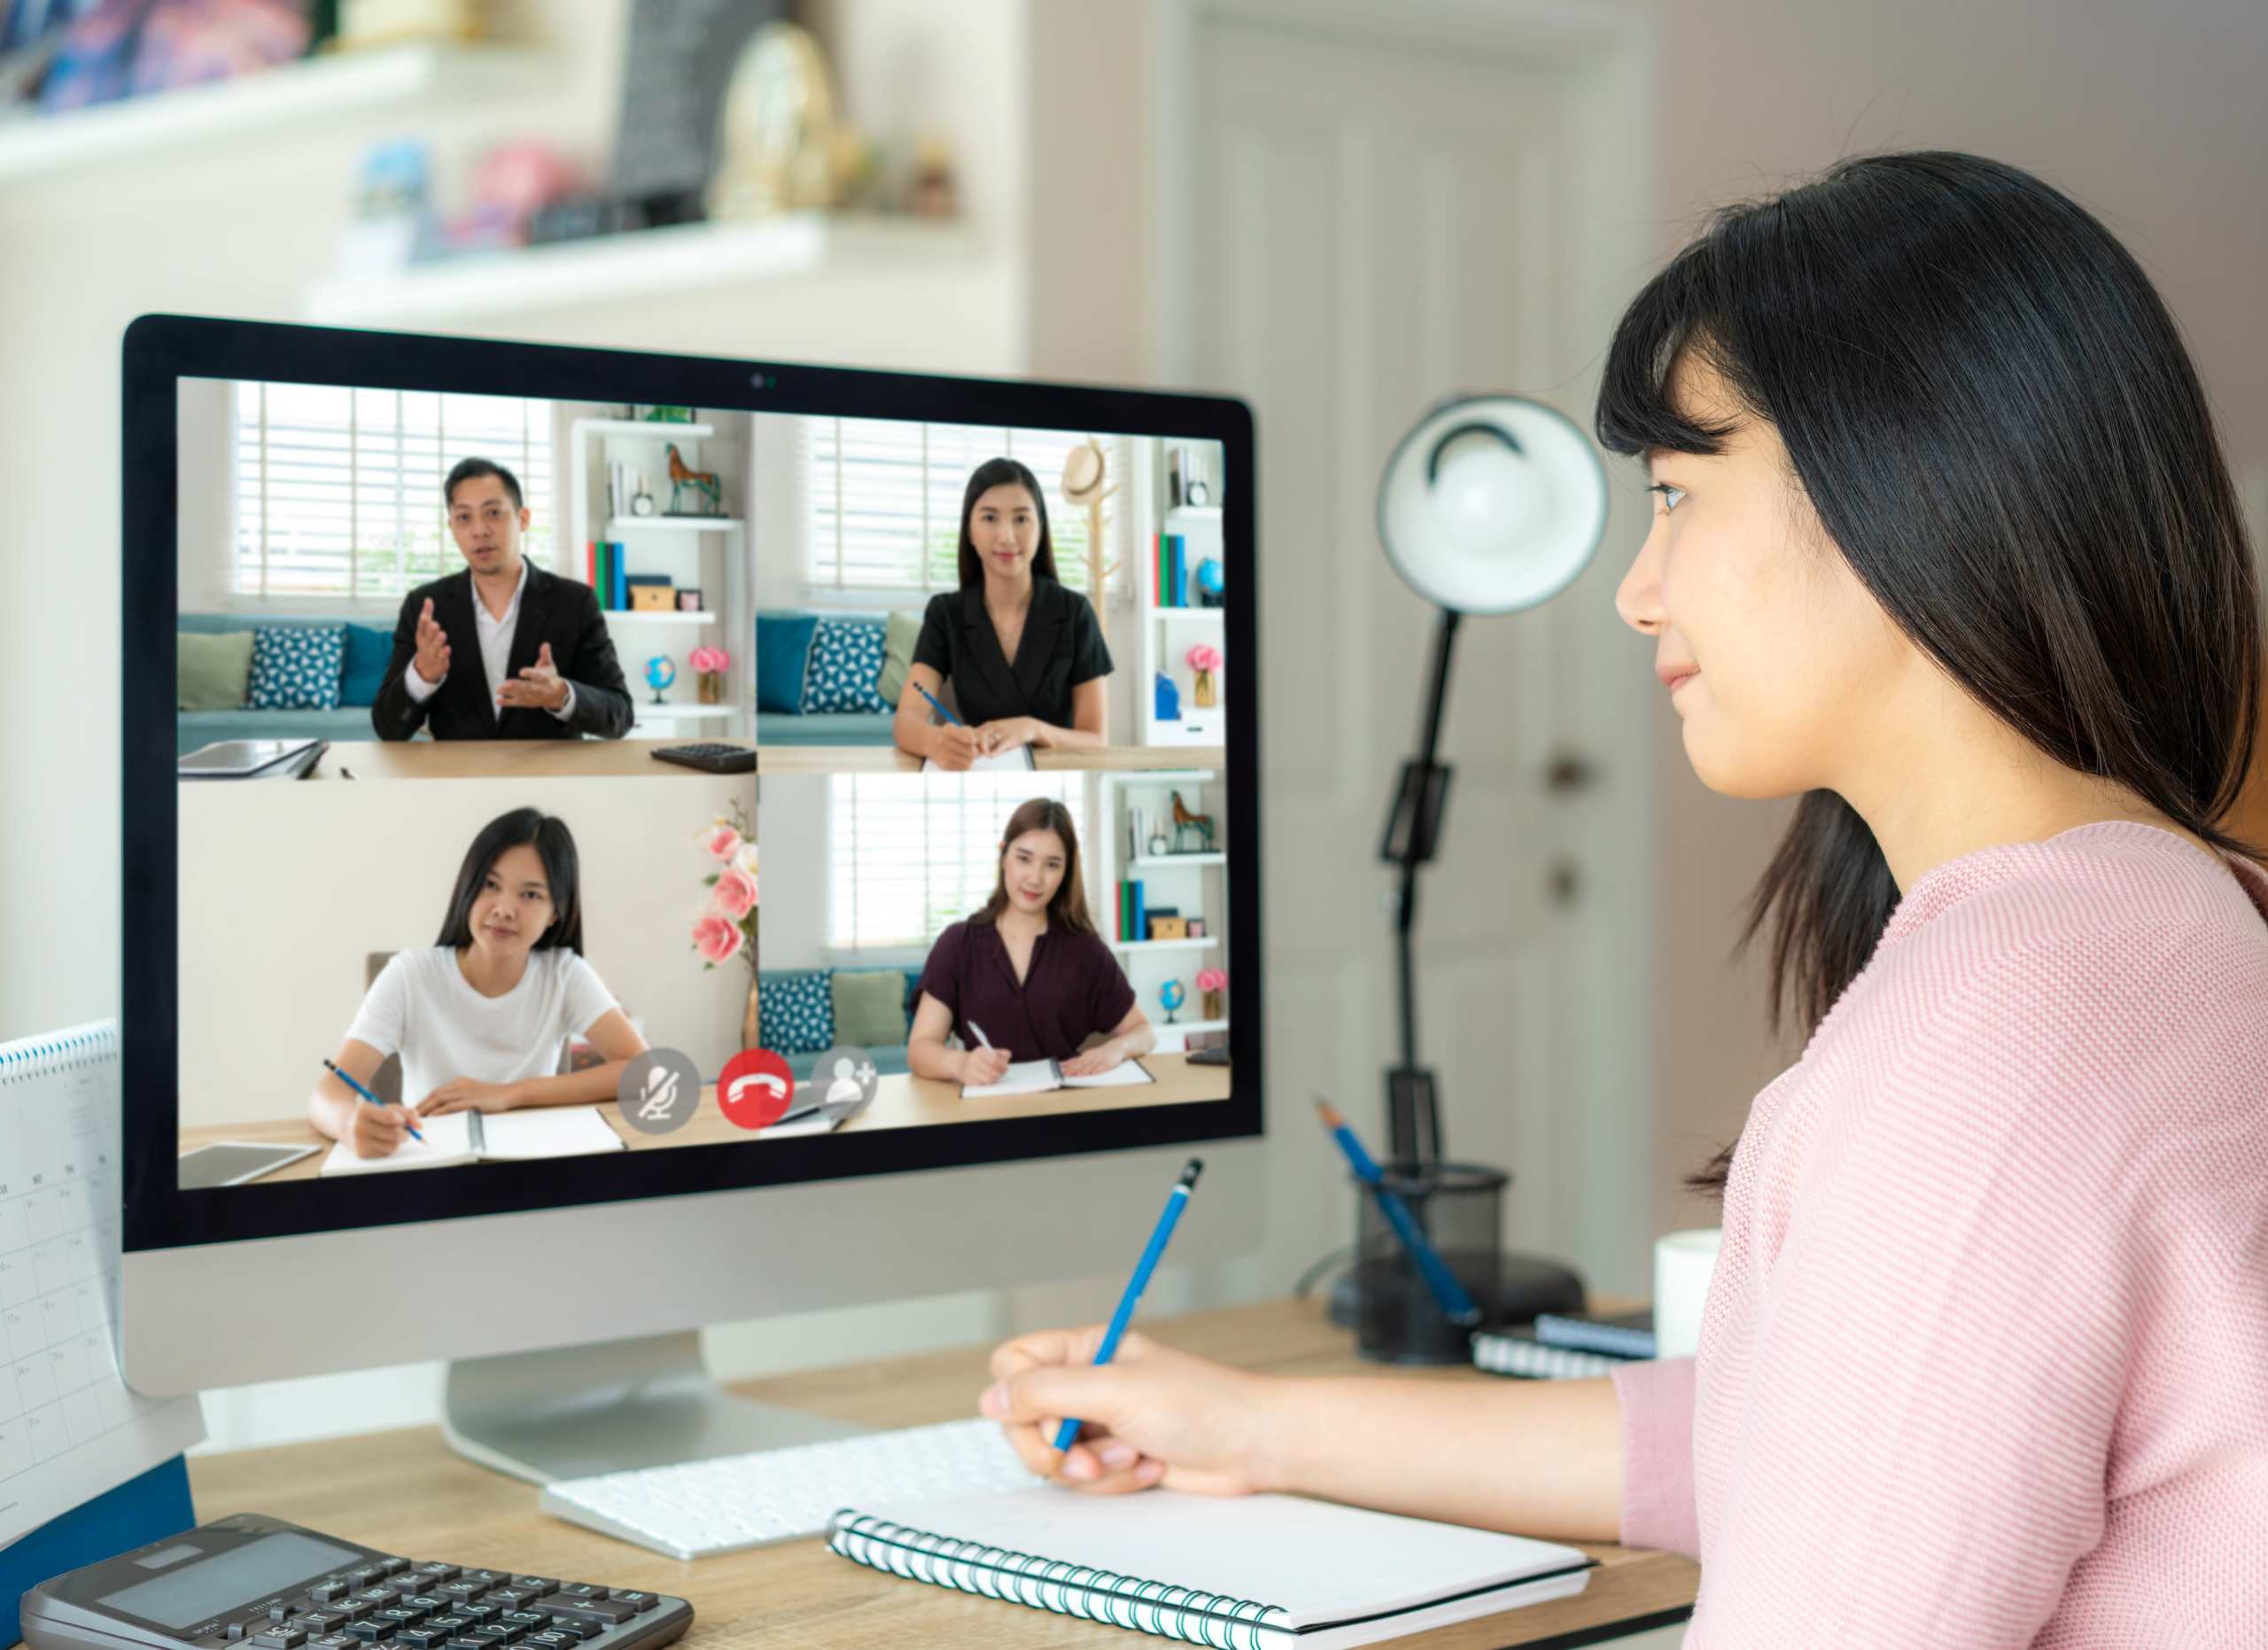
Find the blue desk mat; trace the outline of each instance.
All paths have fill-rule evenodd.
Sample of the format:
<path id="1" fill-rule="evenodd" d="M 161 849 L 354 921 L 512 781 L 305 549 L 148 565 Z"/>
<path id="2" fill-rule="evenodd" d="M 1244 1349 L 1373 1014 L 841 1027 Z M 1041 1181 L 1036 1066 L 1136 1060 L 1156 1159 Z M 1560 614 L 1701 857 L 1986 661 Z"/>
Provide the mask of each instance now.
<path id="1" fill-rule="evenodd" d="M 197 1527 L 184 1456 L 177 1456 L 37 1528 L 0 1551 L 0 1598 L 7 1600 L 5 1626 L 0 1636 L 8 1646 L 20 1642 L 19 1608 L 22 1595 L 43 1581 Z"/>

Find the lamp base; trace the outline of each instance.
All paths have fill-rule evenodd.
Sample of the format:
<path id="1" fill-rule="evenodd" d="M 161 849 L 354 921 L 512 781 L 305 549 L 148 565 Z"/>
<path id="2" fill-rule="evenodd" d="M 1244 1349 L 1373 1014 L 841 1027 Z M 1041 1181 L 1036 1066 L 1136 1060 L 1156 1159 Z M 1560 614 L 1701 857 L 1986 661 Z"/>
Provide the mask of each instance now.
<path id="1" fill-rule="evenodd" d="M 1493 1328 L 1532 1322 L 1539 1313 L 1578 1312 L 1585 1309 L 1586 1290 L 1580 1274 L 1562 1264 L 1546 1257 L 1507 1252 L 1501 1256 L 1497 1297 L 1486 1316 L 1486 1327 Z M 1332 1280 L 1328 1311 L 1330 1322 L 1353 1331 L 1360 1327 L 1358 1269 L 1349 1265 Z"/>

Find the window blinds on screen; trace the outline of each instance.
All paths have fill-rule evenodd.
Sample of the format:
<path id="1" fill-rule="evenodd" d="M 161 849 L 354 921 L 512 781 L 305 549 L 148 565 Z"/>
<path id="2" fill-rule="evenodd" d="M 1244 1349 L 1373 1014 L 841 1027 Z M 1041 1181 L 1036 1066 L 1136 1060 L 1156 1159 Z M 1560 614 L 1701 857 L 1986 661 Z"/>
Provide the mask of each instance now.
<path id="1" fill-rule="evenodd" d="M 1015 808 L 1036 797 L 1061 800 L 1082 828 L 1083 844 L 1092 838 L 1089 803 L 1090 774 L 1076 772 L 968 774 L 954 784 L 931 784 L 917 774 L 835 774 L 828 779 L 829 902 L 827 947 L 836 954 L 864 950 L 927 949 L 944 928 L 981 908 L 994 891 L 1000 833 Z M 1091 860 L 1083 858 L 1082 871 L 1091 907 L 1096 899 Z"/>
<path id="2" fill-rule="evenodd" d="M 532 560 L 548 565 L 551 549 L 552 461 L 551 403 L 518 399 L 268 382 L 233 384 L 235 459 L 235 590 L 238 595 L 396 598 L 417 584 L 454 571 L 462 564 L 448 533 L 440 485 L 449 468 L 466 456 L 487 457 L 516 473 L 533 517 L 524 543 Z"/>

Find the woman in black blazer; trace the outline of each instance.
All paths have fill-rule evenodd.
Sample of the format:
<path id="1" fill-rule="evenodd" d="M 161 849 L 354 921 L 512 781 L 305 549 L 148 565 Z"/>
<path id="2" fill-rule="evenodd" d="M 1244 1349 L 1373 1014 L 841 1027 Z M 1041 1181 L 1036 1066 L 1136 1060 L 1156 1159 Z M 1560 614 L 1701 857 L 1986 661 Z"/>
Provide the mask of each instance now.
<path id="1" fill-rule="evenodd" d="M 894 735 L 899 748 L 951 771 L 967 771 L 977 759 L 1029 746 L 1098 747 L 1107 743 L 1104 681 L 1114 668 L 1096 614 L 1085 597 L 1061 586 L 1056 574 L 1042 487 L 1029 468 L 1013 459 L 998 457 L 977 467 L 965 488 L 959 549 L 960 588 L 931 599 L 895 717 Z M 961 725 L 936 723 L 924 692 L 936 693 L 951 681 Z"/>

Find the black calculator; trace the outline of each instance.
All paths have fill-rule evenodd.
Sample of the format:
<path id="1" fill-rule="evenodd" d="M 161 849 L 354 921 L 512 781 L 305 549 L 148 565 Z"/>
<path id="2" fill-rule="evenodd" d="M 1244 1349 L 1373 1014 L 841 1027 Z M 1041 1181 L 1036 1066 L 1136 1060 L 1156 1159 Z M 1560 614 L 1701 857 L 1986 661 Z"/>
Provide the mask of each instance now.
<path id="1" fill-rule="evenodd" d="M 757 752 L 751 747 L 719 743 L 698 743 L 681 745 L 659 747 L 650 753 L 656 759 L 718 774 L 754 772 L 757 767 Z"/>
<path id="2" fill-rule="evenodd" d="M 29 1650 L 643 1650 L 678 1639 L 693 1623 L 694 1608 L 680 1597 L 392 1555 L 269 1517 L 241 1514 L 46 1581 L 22 1596 L 21 1631 Z"/>

